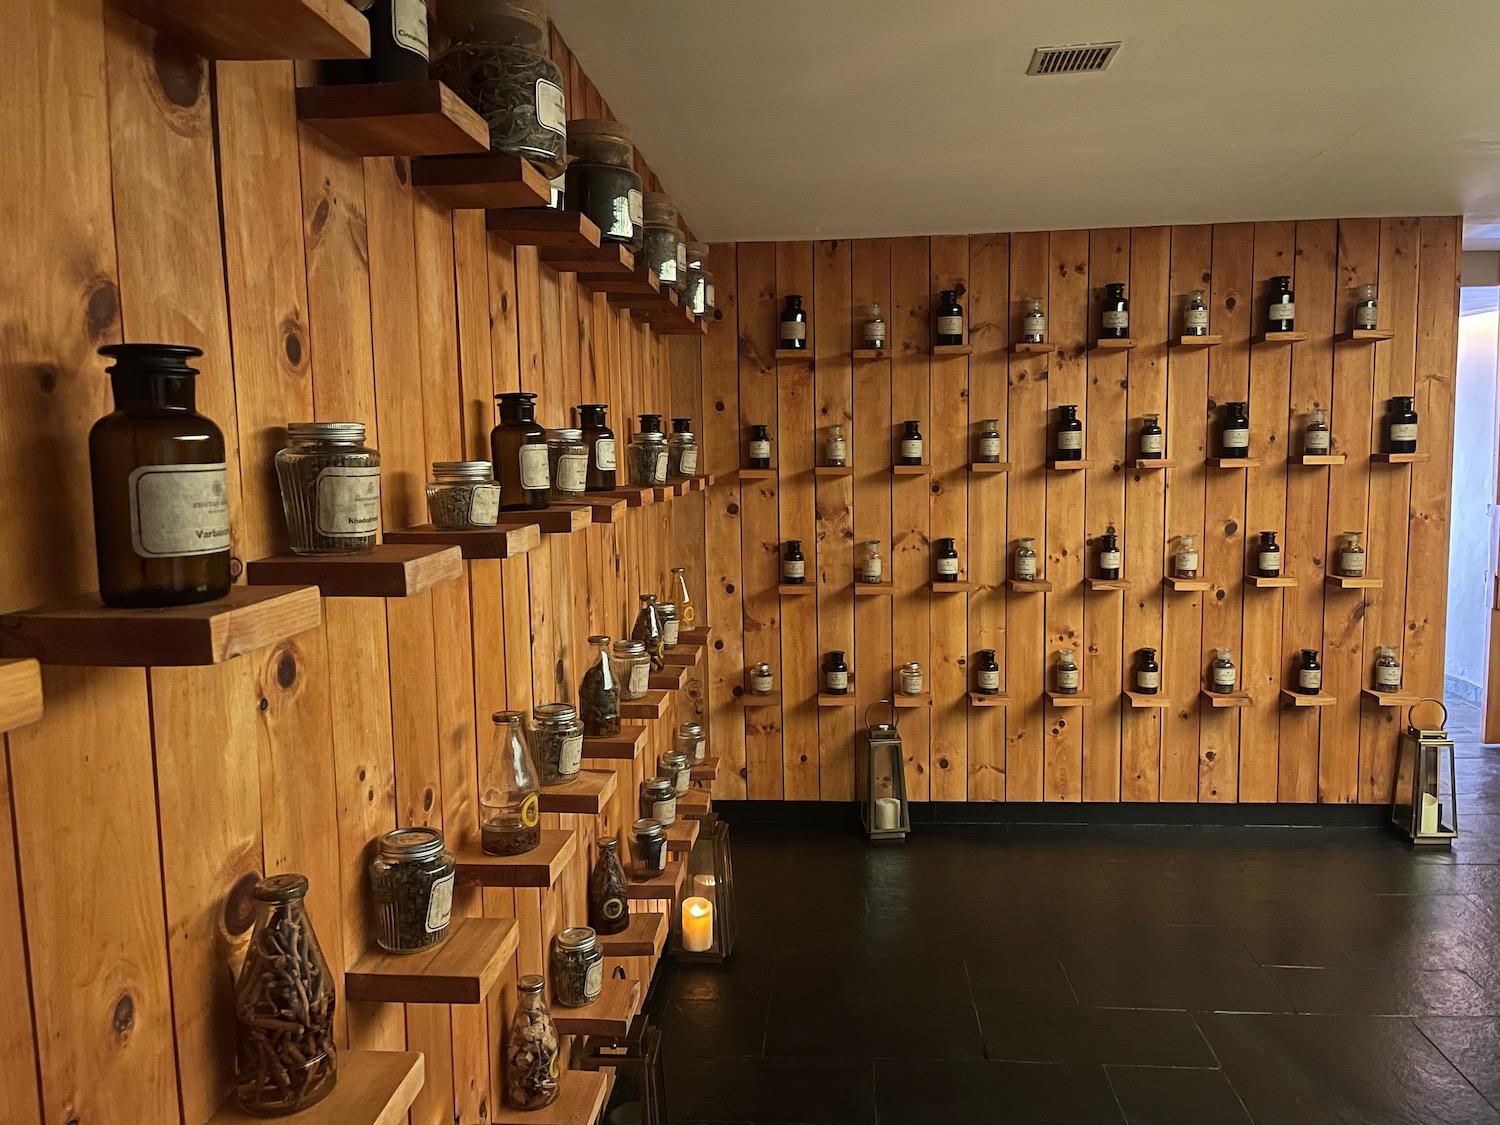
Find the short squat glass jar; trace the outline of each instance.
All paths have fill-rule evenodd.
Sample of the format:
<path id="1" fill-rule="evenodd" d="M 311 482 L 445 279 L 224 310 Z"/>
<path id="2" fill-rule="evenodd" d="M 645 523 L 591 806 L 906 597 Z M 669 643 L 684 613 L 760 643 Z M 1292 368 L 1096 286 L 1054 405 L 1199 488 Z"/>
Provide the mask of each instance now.
<path id="1" fill-rule="evenodd" d="M 365 424 L 302 422 L 288 425 L 290 445 L 277 453 L 275 459 L 292 552 L 305 555 L 362 553 L 376 545 L 380 513 L 380 454 L 365 445 Z"/>
<path id="2" fill-rule="evenodd" d="M 433 475 L 427 486 L 427 499 L 430 520 L 435 528 L 442 530 L 472 530 L 495 526 L 498 517 L 500 494 L 498 483 L 493 479 L 491 463 L 487 461 L 440 461 L 432 464 Z"/>
<path id="3" fill-rule="evenodd" d="M 706 755 L 706 738 L 701 724 L 693 722 L 682 723 L 674 734 L 674 749 L 688 758 L 689 762 L 694 764 L 702 762 Z"/>
<path id="4" fill-rule="evenodd" d="M 688 757 L 675 749 L 663 751 L 658 758 L 656 775 L 669 778 L 672 782 L 675 795 L 682 796 L 689 791 L 691 776 L 691 764 Z"/>
<path id="5" fill-rule="evenodd" d="M 867 584 L 876 585 L 883 584 L 883 566 L 880 551 L 880 540 L 865 540 L 859 564 L 858 577 L 860 581 Z"/>
<path id="6" fill-rule="evenodd" d="M 1377 656 L 1374 667 L 1374 678 L 1373 689 L 1379 692 L 1391 693 L 1400 692 L 1402 685 L 1402 671 L 1396 649 L 1392 646 L 1381 645 L 1377 647 Z"/>
<path id="7" fill-rule="evenodd" d="M 1178 548 L 1172 558 L 1173 566 L 1172 576 L 1178 579 L 1189 580 L 1196 580 L 1199 574 L 1200 558 L 1197 547 L 1196 535 L 1184 534 L 1178 537 Z"/>
<path id="8" fill-rule="evenodd" d="M 574 159 L 566 170 L 565 193 L 569 208 L 578 210 L 596 224 L 603 240 L 620 244 L 634 252 L 642 250 L 644 230 L 644 202 L 641 177 L 634 171 L 631 129 L 617 122 L 598 119 L 576 119 L 567 124 L 567 142 L 569 153 Z"/>
<path id="9" fill-rule="evenodd" d="M 456 867 L 453 854 L 445 850 L 443 833 L 435 828 L 417 826 L 389 831 L 381 837 L 378 854 L 368 868 L 378 916 L 377 943 L 391 953 L 412 953 L 442 942 L 449 924 Z"/>
<path id="10" fill-rule="evenodd" d="M 628 452 L 631 485 L 638 487 L 661 486 L 667 484 L 668 455 L 665 435 L 661 431 L 661 416 L 654 414 L 640 415 L 640 430 L 630 440 Z"/>
<path id="11" fill-rule="evenodd" d="M 1016 580 L 1026 582 L 1035 582 L 1038 578 L 1038 562 L 1034 544 L 1035 540 L 1030 537 L 1021 537 L 1018 541 L 1014 565 L 1014 576 Z"/>
<path id="12" fill-rule="evenodd" d="M 715 296 L 712 273 L 707 269 L 708 246 L 702 242 L 688 241 L 686 245 L 686 267 L 682 303 L 697 316 L 706 317 L 714 311 Z"/>
<path id="13" fill-rule="evenodd" d="M 651 672 L 651 661 L 644 642 L 624 639 L 614 642 L 613 653 L 616 661 L 621 701 L 637 700 L 645 696 L 649 688 L 649 679 Z"/>
<path id="14" fill-rule="evenodd" d="M 534 707 L 530 742 L 538 767 L 540 783 L 544 786 L 563 784 L 575 778 L 581 770 L 583 730 L 574 707 L 561 703 L 548 703 Z"/>
<path id="15" fill-rule="evenodd" d="M 899 674 L 898 683 L 900 694 L 907 696 L 917 696 L 922 694 L 924 683 L 924 672 L 919 662 L 909 662 L 901 667 Z"/>
<path id="16" fill-rule="evenodd" d="M 647 879 L 663 874 L 667 859 L 667 831 L 655 818 L 641 818 L 634 822 L 630 849 L 633 869 L 637 879 Z"/>
<path id="17" fill-rule="evenodd" d="M 550 957 L 553 1002 L 559 1006 L 578 1008 L 591 1003 L 598 999 L 602 990 L 603 970 L 603 953 L 599 945 L 595 930 L 589 927 L 570 927 L 562 931 L 555 939 Z"/>
<path id="18" fill-rule="evenodd" d="M 642 253 L 639 260 L 655 273 L 663 287 L 680 292 L 685 283 L 686 261 L 686 245 L 679 227 L 678 209 L 672 195 L 647 191 L 644 195 L 644 229 Z"/>
<path id="19" fill-rule="evenodd" d="M 642 819 L 653 819 L 663 826 L 670 827 L 676 821 L 676 794 L 670 777 L 655 776 L 642 781 L 640 792 L 640 815 Z"/>
<path id="20" fill-rule="evenodd" d="M 582 499 L 585 491 L 588 462 L 588 452 L 580 429 L 563 428 L 547 430 L 549 468 L 550 498 L 554 501 L 569 501 Z"/>
<path id="21" fill-rule="evenodd" d="M 669 459 L 668 475 L 675 479 L 689 479 L 695 477 L 698 471 L 699 450 L 696 438 L 691 429 L 692 420 L 688 418 L 672 418 L 672 433 L 667 440 Z"/>
<path id="22" fill-rule="evenodd" d="M 749 672 L 749 693 L 756 696 L 767 696 L 773 693 L 774 685 L 774 680 L 771 668 L 768 663 L 762 662 L 752 666 Z"/>

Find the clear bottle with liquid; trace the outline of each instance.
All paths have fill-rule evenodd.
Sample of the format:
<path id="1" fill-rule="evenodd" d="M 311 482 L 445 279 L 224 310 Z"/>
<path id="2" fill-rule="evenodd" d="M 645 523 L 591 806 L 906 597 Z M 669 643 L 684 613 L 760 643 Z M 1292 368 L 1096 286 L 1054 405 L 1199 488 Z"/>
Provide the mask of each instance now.
<path id="1" fill-rule="evenodd" d="M 1058 653 L 1058 661 L 1055 671 L 1056 693 L 1062 695 L 1075 695 L 1079 693 L 1081 684 L 1080 674 L 1075 658 L 1074 649 L 1060 649 Z"/>
<path id="2" fill-rule="evenodd" d="M 1308 422 L 1304 431 L 1304 456 L 1327 456 L 1331 450 L 1331 434 L 1327 424 L 1327 411 L 1322 408 L 1314 408 L 1309 411 Z"/>
<path id="3" fill-rule="evenodd" d="M 524 854 L 537 847 L 541 837 L 537 771 L 529 749 L 523 711 L 507 710 L 493 713 L 491 746 L 480 788 L 480 821 L 482 850 L 487 854 L 504 856 Z"/>
<path id="4" fill-rule="evenodd" d="M 1195 534 L 1183 534 L 1178 537 L 1178 548 L 1173 557 L 1173 576 L 1180 579 L 1191 580 L 1197 579 L 1199 574 L 1200 561 Z"/>

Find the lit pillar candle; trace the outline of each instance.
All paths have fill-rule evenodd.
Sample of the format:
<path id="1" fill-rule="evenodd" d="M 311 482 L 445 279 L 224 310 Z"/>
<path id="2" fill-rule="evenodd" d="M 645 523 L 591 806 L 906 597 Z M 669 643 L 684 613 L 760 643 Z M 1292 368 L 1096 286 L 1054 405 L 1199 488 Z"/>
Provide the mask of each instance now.
<path id="1" fill-rule="evenodd" d="M 1421 834 L 1436 834 L 1439 830 L 1439 819 L 1440 803 L 1438 797 L 1430 793 L 1422 793 L 1419 828 Z"/>
<path id="2" fill-rule="evenodd" d="M 900 800 L 894 797 L 884 797 L 877 800 L 876 813 L 876 829 L 881 830 L 894 830 L 899 827 L 900 807 Z"/>
<path id="3" fill-rule="evenodd" d="M 682 903 L 682 942 L 684 950 L 688 952 L 708 952 L 713 946 L 713 906 L 707 899 L 699 897 L 689 897 Z"/>

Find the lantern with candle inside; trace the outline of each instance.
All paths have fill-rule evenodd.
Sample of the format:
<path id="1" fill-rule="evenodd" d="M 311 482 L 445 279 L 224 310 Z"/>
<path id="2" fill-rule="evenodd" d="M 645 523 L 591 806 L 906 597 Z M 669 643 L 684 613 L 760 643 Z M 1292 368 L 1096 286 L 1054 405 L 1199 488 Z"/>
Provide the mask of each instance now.
<path id="1" fill-rule="evenodd" d="M 891 700 L 879 700 L 866 710 L 863 752 L 856 756 L 858 791 L 860 796 L 862 820 L 869 839 L 905 839 L 911 827 L 904 772 L 902 741 L 899 734 L 897 712 Z M 870 724 L 870 712 L 880 706 L 889 708 L 889 723 Z"/>
<path id="2" fill-rule="evenodd" d="M 687 859 L 688 871 L 684 894 L 688 896 L 672 914 L 669 952 L 674 960 L 704 963 L 722 963 L 732 954 L 737 927 L 728 823 L 711 810 L 700 823 L 699 837 Z M 688 907 L 697 903 L 708 904 L 706 915 L 701 906 Z M 707 944 L 703 940 L 705 923 L 707 927 Z"/>
<path id="3" fill-rule="evenodd" d="M 1399 738 L 1392 802 L 1392 821 L 1413 843 L 1449 845 L 1458 834 L 1456 776 L 1454 745 L 1446 733 L 1447 710 L 1440 701 L 1428 698 L 1419 701 L 1407 710 L 1407 726 Z M 1436 726 L 1418 723 L 1414 713 L 1425 704 L 1431 704 L 1441 711 L 1441 719 Z"/>
<path id="4" fill-rule="evenodd" d="M 584 1040 L 577 1066 L 584 1070 L 597 1071 L 609 1067 L 614 1076 L 609 1099 L 599 1119 L 602 1125 L 667 1125 L 665 1073 L 661 1049 L 661 1032 L 643 1012 L 635 1017 L 625 1035 L 590 1035 Z"/>

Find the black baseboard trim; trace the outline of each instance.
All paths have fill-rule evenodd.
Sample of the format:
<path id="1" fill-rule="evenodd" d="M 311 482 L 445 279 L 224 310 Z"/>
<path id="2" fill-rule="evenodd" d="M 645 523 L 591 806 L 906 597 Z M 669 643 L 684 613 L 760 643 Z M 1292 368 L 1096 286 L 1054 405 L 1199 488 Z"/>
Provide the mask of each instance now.
<path id="1" fill-rule="evenodd" d="M 1071 825 L 1202 826 L 1314 828 L 1363 828 L 1389 825 L 1390 811 L 1387 805 L 1326 804 L 1088 803 L 913 802 L 909 808 L 912 825 Z M 821 827 L 846 827 L 859 825 L 858 807 L 852 802 L 714 800 L 714 809 L 730 823 L 794 824 Z"/>

